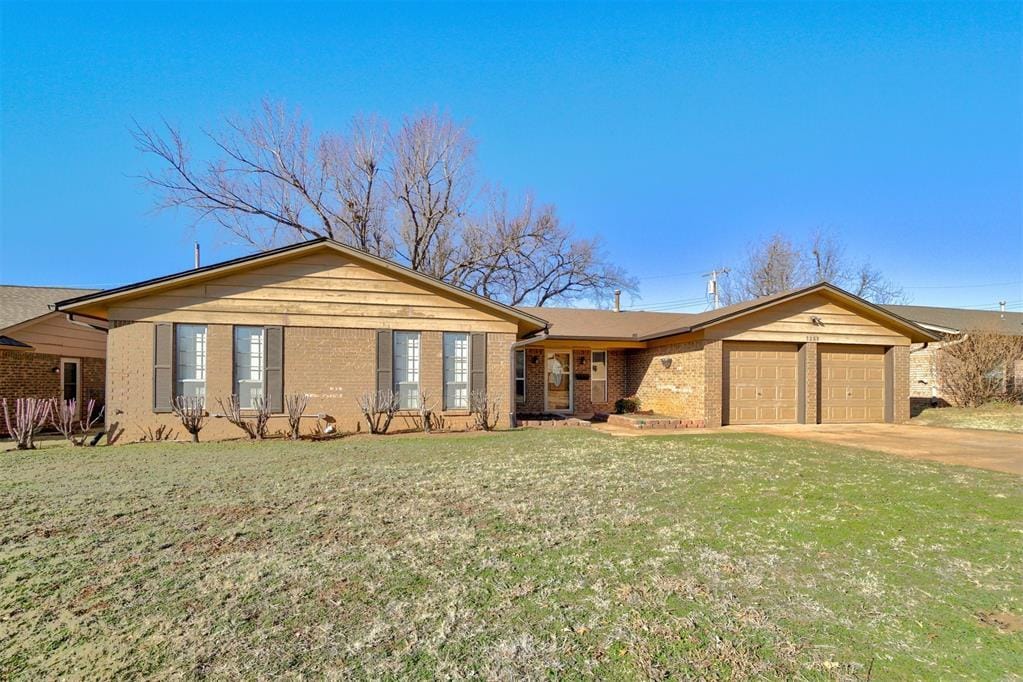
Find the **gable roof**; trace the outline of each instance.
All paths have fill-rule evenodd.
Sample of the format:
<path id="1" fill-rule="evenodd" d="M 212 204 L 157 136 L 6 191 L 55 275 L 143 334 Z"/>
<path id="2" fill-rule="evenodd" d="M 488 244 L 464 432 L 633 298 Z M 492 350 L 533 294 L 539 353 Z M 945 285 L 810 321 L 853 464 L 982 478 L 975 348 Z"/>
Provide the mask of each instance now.
<path id="1" fill-rule="evenodd" d="M 41 316 L 51 312 L 51 307 L 60 300 L 92 294 L 99 290 L 74 288 L 33 286 L 0 285 L 0 330 L 5 330 L 10 327 Z"/>
<path id="2" fill-rule="evenodd" d="M 547 324 L 546 320 L 490 299 L 457 287 L 383 258 L 349 247 L 329 238 L 319 238 L 242 257 L 131 284 L 62 300 L 57 303 L 57 309 L 66 312 L 74 312 L 96 304 L 107 304 L 112 301 L 180 286 L 188 283 L 209 279 L 230 272 L 288 259 L 321 250 L 330 250 L 358 263 L 387 271 L 400 278 L 411 280 L 452 297 L 486 309 L 503 318 L 518 321 L 531 331 L 543 330 Z"/>
<path id="3" fill-rule="evenodd" d="M 551 338 L 566 338 L 645 341 L 673 335 L 689 333 L 765 308 L 815 292 L 827 292 L 833 296 L 870 310 L 879 317 L 909 332 L 914 341 L 936 340 L 935 335 L 915 322 L 895 312 L 868 302 L 825 281 L 810 286 L 786 291 L 700 313 L 660 313 L 640 311 L 621 311 L 562 308 L 535 308 L 527 309 L 543 315 L 551 322 L 550 333 Z"/>
<path id="4" fill-rule="evenodd" d="M 903 305 L 885 305 L 885 309 L 924 326 L 947 332 L 959 332 L 973 330 L 982 330 L 1017 336 L 1023 335 L 1023 313 L 975 310 L 955 308 Z"/>

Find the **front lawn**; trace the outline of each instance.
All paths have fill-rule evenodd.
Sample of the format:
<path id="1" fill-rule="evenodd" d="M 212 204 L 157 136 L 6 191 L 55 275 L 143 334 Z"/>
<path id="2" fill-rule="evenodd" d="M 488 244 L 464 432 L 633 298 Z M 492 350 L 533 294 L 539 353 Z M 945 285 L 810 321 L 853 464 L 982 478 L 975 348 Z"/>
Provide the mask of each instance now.
<path id="1" fill-rule="evenodd" d="M 358 438 L 322 443 L 164 444 L 0 454 L 0 678 L 169 676 L 268 678 L 283 673 L 339 677 L 598 677 L 1000 678 L 1023 671 L 1023 632 L 1011 632 L 1023 609 L 1023 488 L 1020 478 L 754 434 L 715 434 L 623 440 L 572 428 L 486 435 Z"/>
<path id="2" fill-rule="evenodd" d="M 1023 405 L 1004 403 L 996 403 L 975 408 L 944 407 L 940 408 L 927 408 L 912 419 L 911 423 L 933 426 L 1023 432 Z"/>

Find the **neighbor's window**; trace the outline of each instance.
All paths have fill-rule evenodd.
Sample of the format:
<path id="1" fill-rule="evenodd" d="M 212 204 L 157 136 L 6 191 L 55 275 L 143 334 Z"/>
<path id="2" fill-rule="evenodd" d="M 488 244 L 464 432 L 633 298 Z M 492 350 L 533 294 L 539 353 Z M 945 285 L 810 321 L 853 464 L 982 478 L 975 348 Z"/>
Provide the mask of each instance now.
<path id="1" fill-rule="evenodd" d="M 591 402 L 595 404 L 602 404 L 607 402 L 607 355 L 606 351 L 592 351 L 591 358 Z"/>
<path id="2" fill-rule="evenodd" d="M 524 403 L 526 399 L 526 350 L 517 350 L 515 353 L 515 399 L 517 403 Z"/>
<path id="3" fill-rule="evenodd" d="M 444 392 L 444 409 L 448 410 L 461 409 L 469 409 L 469 378 L 470 354 L 469 350 L 470 338 L 468 333 L 444 333 L 443 344 Z"/>
<path id="4" fill-rule="evenodd" d="M 206 379 L 207 327 L 203 325 L 180 324 L 176 326 L 176 361 L 175 368 L 176 388 L 175 395 L 180 396 L 205 398 Z"/>
<path id="5" fill-rule="evenodd" d="M 399 409 L 419 409 L 420 353 L 420 334 L 416 332 L 395 332 L 393 336 L 394 340 L 394 356 L 393 360 L 394 388 L 399 400 Z"/>
<path id="6" fill-rule="evenodd" d="M 258 398 L 264 398 L 265 342 L 265 331 L 263 327 L 238 326 L 234 328 L 234 363 L 235 393 L 238 397 L 240 407 L 244 409 L 254 409 Z"/>

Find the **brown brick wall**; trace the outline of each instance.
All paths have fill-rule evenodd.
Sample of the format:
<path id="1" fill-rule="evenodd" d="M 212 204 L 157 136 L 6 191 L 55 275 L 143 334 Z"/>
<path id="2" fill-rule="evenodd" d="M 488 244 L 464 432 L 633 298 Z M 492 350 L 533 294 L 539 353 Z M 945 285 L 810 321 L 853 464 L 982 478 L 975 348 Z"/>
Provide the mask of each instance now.
<path id="1" fill-rule="evenodd" d="M 296 327 L 284 329 L 284 393 L 305 393 L 310 395 L 308 415 L 324 415 L 324 425 L 332 422 L 340 432 L 365 431 L 357 400 L 360 396 L 376 389 L 375 330 Z M 109 339 L 110 381 L 110 419 L 126 428 L 125 441 L 137 440 L 144 428 L 166 424 L 185 437 L 173 415 L 153 413 L 152 404 L 153 324 L 137 322 L 113 324 Z M 213 413 L 221 412 L 216 399 L 229 397 L 233 390 L 232 329 L 230 325 L 208 325 L 207 372 L 207 395 L 209 410 Z M 488 392 L 501 399 L 502 411 L 506 411 L 511 399 L 509 351 L 515 335 L 492 333 L 488 335 Z M 421 339 L 421 387 L 432 395 L 438 410 L 442 407 L 442 332 L 423 332 Z M 242 432 L 222 418 L 211 418 L 199 437 L 204 440 L 242 437 Z M 446 427 L 458 429 L 471 425 L 471 418 L 465 411 L 443 415 Z M 393 421 L 392 430 L 415 427 L 415 421 L 408 415 L 401 415 Z M 287 430 L 287 421 L 284 416 L 274 416 L 270 423 L 270 432 Z M 311 417 L 304 421 L 306 431 L 312 430 L 317 420 Z M 500 426 L 507 426 L 507 417 L 502 415 Z"/>
<path id="2" fill-rule="evenodd" d="M 61 357 L 71 357 L 23 351 L 0 350 L 0 398 L 6 398 L 10 401 L 19 398 L 62 398 L 62 385 L 60 373 L 53 370 L 60 367 Z M 105 362 L 102 358 L 78 358 L 81 363 L 81 391 L 83 403 L 95 398 L 98 407 L 104 404 Z M 0 433 L 6 433 L 4 419 L 0 415 Z"/>
<path id="3" fill-rule="evenodd" d="M 818 344 L 814 342 L 808 342 L 804 344 L 805 374 L 805 424 L 818 424 Z"/>
<path id="4" fill-rule="evenodd" d="M 894 386 L 895 393 L 894 400 L 894 421 L 898 423 L 906 421 L 910 418 L 910 355 L 908 346 L 894 346 L 893 350 Z"/>
<path id="5" fill-rule="evenodd" d="M 590 379 L 576 379 L 575 375 L 591 376 L 591 350 L 606 350 L 598 347 L 572 349 L 572 367 L 574 386 L 574 414 L 612 413 L 615 401 L 628 395 L 626 383 L 627 371 L 625 350 L 607 350 L 607 401 L 600 403 L 592 403 L 591 383 Z M 526 402 L 518 405 L 516 410 L 517 414 L 542 414 L 545 410 L 544 392 L 545 374 L 545 348 L 526 348 Z"/>
<path id="6" fill-rule="evenodd" d="M 704 349 L 706 390 L 705 391 L 705 399 L 704 422 L 707 427 L 718 427 L 722 425 L 723 387 L 723 344 L 720 340 L 705 343 Z"/>
<path id="7" fill-rule="evenodd" d="M 627 392 L 638 397 L 641 403 L 641 409 L 689 420 L 704 420 L 706 395 L 705 385 L 707 368 L 704 341 L 695 341 L 627 352 Z M 665 367 L 666 361 L 670 361 L 669 366 Z"/>

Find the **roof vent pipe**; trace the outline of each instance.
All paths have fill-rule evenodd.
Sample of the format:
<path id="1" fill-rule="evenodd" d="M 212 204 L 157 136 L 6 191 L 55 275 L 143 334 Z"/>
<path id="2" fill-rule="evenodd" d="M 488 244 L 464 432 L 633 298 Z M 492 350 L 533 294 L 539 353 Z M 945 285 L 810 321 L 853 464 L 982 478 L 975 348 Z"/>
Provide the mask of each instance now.
<path id="1" fill-rule="evenodd" d="M 1001 316 L 1000 314 L 1001 319 L 1004 319 L 1004 315 L 1006 306 L 1006 300 L 1001 300 L 1003 301 L 999 301 L 1000 310 Z"/>
<path id="2" fill-rule="evenodd" d="M 197 240 L 194 244 L 194 269 L 200 269 L 200 245 Z"/>
<path id="3" fill-rule="evenodd" d="M 617 288 L 614 292 L 614 312 L 621 312 L 620 300 L 621 298 L 621 290 Z"/>

